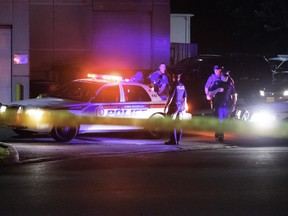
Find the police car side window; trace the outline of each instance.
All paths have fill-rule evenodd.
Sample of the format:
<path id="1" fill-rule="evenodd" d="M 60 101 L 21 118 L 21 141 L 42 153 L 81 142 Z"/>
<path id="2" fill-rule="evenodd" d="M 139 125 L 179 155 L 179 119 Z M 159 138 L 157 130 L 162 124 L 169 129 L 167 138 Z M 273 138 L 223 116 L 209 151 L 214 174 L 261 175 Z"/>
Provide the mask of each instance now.
<path id="1" fill-rule="evenodd" d="M 92 102 L 120 102 L 120 92 L 118 84 L 117 86 L 107 86 L 102 89 L 98 94 L 99 95 L 96 95 L 95 99 L 92 100 Z"/>
<path id="2" fill-rule="evenodd" d="M 123 88 L 125 97 L 125 101 L 128 102 L 148 102 L 152 100 L 148 94 L 145 89 L 144 90 L 141 86 L 131 85 L 123 85 Z"/>

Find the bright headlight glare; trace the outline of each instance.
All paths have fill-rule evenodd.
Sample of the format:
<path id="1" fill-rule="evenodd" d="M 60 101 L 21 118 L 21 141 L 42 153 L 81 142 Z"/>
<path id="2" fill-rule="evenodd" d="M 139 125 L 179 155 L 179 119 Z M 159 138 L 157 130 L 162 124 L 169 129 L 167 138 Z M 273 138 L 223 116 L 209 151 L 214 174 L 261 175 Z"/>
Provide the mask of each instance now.
<path id="1" fill-rule="evenodd" d="M 283 92 L 283 96 L 288 96 L 288 90 L 286 90 Z"/>
<path id="2" fill-rule="evenodd" d="M 257 124 L 257 126 L 262 128 L 265 127 L 271 127 L 275 124 L 276 120 L 275 114 L 274 116 L 273 113 L 265 111 L 260 111 L 262 112 L 256 112 L 252 114 L 250 121 L 256 124 Z"/>
<path id="3" fill-rule="evenodd" d="M 259 92 L 260 96 L 264 97 L 265 95 L 265 91 L 261 90 Z"/>
<path id="4" fill-rule="evenodd" d="M 39 109 L 27 109 L 26 112 L 27 115 L 32 118 L 36 120 L 36 121 L 40 121 L 42 119 L 44 112 L 43 110 Z"/>
<path id="5" fill-rule="evenodd" d="M 0 113 L 2 113 L 6 112 L 7 107 L 2 105 L 0 108 Z"/>

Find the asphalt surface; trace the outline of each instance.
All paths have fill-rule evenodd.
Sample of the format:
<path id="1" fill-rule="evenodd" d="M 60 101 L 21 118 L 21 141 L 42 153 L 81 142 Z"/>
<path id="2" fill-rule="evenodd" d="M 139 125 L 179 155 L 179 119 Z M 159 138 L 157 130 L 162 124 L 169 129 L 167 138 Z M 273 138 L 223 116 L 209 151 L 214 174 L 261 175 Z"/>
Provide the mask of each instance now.
<path id="1" fill-rule="evenodd" d="M 18 137 L 13 131 L 5 128 L 1 128 L 1 133 L 0 145 L 10 150 L 10 157 L 0 161 L 0 165 L 4 165 L 36 162 L 56 160 L 90 156 L 114 155 L 147 153 L 156 152 L 183 151 L 191 150 L 195 151 L 198 150 L 224 148 L 232 147 L 226 143 L 216 143 L 211 133 L 201 133 L 190 135 L 186 134 L 184 135 L 180 145 L 174 146 L 168 145 L 164 145 L 165 139 L 147 139 L 145 136 L 135 132 L 126 134 L 122 133 L 81 135 L 74 139 L 68 143 L 58 143 L 48 136 L 41 135 L 25 138 Z"/>
<path id="2" fill-rule="evenodd" d="M 287 140 L 282 140 L 252 137 L 241 137 L 227 134 L 225 143 L 215 143 L 213 133 L 203 133 L 186 134 L 179 146 L 164 145 L 164 139 L 160 140 L 148 139 L 140 134 L 94 134 L 80 136 L 68 143 L 58 143 L 46 136 L 35 136 L 28 138 L 20 138 L 14 134 L 2 140 L 2 144 L 15 151 L 15 158 L 14 162 L 1 167 L 0 177 L 0 215 L 119 215 L 244 215 L 281 216 L 287 215 L 287 181 L 288 177 L 287 166 Z"/>
<path id="3" fill-rule="evenodd" d="M 246 137 L 228 134 L 225 135 L 225 141 L 222 143 L 216 142 L 214 138 L 214 133 L 210 132 L 197 132 L 184 135 L 180 145 L 164 145 L 165 139 L 149 139 L 141 133 L 131 132 L 133 133 L 117 133 L 95 134 L 80 135 L 68 143 L 63 143 L 55 142 L 51 137 L 40 135 L 26 138 L 22 138 L 18 136 L 11 130 L 4 128 L 0 128 L 0 133 L 1 137 L 0 141 L 0 145 L 9 149 L 10 153 L 11 153 L 9 157 L 3 160 L 0 160 L 0 165 L 18 164 L 68 159 L 91 156 L 99 157 L 100 156 L 126 155 L 133 154 L 154 153 L 182 151 L 193 151 L 219 149 L 242 147 L 257 147 L 261 146 L 265 147 L 274 146 L 286 146 L 288 140 L 253 137 Z"/>
<path id="4" fill-rule="evenodd" d="M 288 214 L 287 197 L 287 182 L 288 178 L 287 165 L 287 147 L 263 147 L 246 147 L 228 148 L 194 151 L 183 151 L 155 153 L 144 153 L 113 156 L 106 155 L 94 157 L 75 158 L 70 160 L 61 160 L 38 163 L 29 163 L 15 166 L 1 167 L 0 178 L 0 214 L 5 216 L 26 215 L 107 215 L 136 215 L 143 216 L 206 215 L 240 215 L 283 216 Z"/>

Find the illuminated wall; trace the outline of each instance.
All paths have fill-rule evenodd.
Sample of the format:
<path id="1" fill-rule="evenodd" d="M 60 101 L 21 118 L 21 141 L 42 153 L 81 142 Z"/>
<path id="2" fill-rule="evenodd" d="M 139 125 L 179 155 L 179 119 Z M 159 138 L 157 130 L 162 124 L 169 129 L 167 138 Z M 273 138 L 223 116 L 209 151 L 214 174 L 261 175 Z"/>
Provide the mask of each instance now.
<path id="1" fill-rule="evenodd" d="M 170 0 L 122 0 L 124 1 L 111 0 L 30 0 L 30 40 L 31 70 L 31 80 L 41 79 L 65 82 L 71 79 L 84 76 L 86 71 L 100 71 L 107 72 L 113 70 L 117 70 L 128 75 L 139 70 L 148 71 L 155 70 L 160 62 L 169 63 L 170 53 Z"/>

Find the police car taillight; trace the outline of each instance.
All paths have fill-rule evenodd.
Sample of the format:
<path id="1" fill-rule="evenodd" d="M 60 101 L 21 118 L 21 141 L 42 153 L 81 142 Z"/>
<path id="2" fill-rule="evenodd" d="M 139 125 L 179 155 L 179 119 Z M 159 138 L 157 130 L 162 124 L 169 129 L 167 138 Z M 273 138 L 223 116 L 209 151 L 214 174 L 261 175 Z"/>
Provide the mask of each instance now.
<path id="1" fill-rule="evenodd" d="M 122 77 L 121 76 L 111 75 L 95 74 L 88 74 L 87 77 L 89 78 L 96 79 L 100 79 L 110 81 L 121 81 L 122 79 Z"/>

